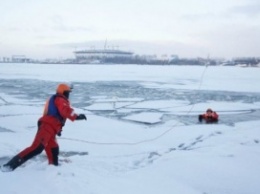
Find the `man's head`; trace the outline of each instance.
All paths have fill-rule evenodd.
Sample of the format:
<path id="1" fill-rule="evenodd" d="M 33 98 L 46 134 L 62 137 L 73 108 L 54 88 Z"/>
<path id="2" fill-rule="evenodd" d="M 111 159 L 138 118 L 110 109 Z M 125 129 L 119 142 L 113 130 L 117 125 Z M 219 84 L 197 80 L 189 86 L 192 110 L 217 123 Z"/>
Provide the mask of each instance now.
<path id="1" fill-rule="evenodd" d="M 210 108 L 208 108 L 206 112 L 208 113 L 212 113 L 214 111 Z"/>
<path id="2" fill-rule="evenodd" d="M 71 87 L 66 84 L 59 84 L 56 90 L 56 93 L 62 95 L 63 95 L 68 99 L 69 98 L 69 94 L 71 91 Z"/>

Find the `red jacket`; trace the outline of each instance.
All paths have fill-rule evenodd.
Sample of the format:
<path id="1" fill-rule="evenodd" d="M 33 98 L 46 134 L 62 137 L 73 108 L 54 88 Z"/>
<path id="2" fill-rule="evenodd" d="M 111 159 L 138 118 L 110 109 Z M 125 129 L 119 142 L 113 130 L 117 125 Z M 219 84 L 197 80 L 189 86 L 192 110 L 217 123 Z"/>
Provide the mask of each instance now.
<path id="1" fill-rule="evenodd" d="M 54 95 L 50 98 L 47 101 L 44 108 L 44 112 L 42 117 L 38 120 L 42 123 L 48 124 L 50 127 L 50 129 L 48 131 L 53 134 L 57 134 L 60 132 L 66 121 L 66 119 L 71 119 L 69 120 L 73 121 L 76 119 L 77 115 L 74 111 L 73 108 L 70 107 L 70 103 L 69 100 L 62 95 L 57 94 L 55 95 Z M 54 109 L 57 110 L 57 113 L 53 115 L 52 116 L 49 112 L 50 109 Z M 49 101 L 53 98 L 53 102 Z M 57 115 L 58 113 L 58 116 L 55 116 Z"/>
<path id="2" fill-rule="evenodd" d="M 218 121 L 218 117 L 219 117 L 217 113 L 213 111 L 214 112 L 208 112 L 202 115 L 202 117 L 205 121 L 205 122 L 209 123 L 213 122 L 217 122 Z"/>

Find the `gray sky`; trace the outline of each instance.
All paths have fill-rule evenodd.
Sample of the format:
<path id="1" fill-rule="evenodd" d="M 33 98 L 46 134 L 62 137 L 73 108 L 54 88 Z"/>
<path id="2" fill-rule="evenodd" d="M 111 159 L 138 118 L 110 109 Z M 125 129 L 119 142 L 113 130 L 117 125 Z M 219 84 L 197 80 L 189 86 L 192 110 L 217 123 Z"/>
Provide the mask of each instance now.
<path id="1" fill-rule="evenodd" d="M 15 54 L 24 55 L 33 58 L 62 58 L 73 57 L 73 50 L 88 49 L 93 46 L 97 49 L 103 48 L 106 40 L 108 46 L 118 48 L 123 50 L 132 51 L 137 54 L 176 54 L 182 57 L 205 57 L 209 54 L 213 57 L 223 57 L 227 58 L 255 56 L 260 58 L 260 0 L 7 0 L 0 0 L 0 11 L 1 15 L 0 28 L 0 57 L 10 57 Z"/>

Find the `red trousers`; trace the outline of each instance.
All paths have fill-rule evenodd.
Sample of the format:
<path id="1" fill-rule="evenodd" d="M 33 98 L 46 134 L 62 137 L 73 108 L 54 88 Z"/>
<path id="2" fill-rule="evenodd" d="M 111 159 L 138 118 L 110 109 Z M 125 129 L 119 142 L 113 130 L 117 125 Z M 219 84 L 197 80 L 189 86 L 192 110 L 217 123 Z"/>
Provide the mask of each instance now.
<path id="1" fill-rule="evenodd" d="M 33 142 L 30 146 L 25 149 L 18 154 L 20 158 L 21 158 L 25 161 L 39 154 L 40 154 L 44 149 L 47 155 L 49 164 L 58 165 L 59 146 L 58 145 L 56 138 L 56 135 L 54 131 L 49 124 L 41 123 L 39 126 L 38 132 L 37 132 Z"/>

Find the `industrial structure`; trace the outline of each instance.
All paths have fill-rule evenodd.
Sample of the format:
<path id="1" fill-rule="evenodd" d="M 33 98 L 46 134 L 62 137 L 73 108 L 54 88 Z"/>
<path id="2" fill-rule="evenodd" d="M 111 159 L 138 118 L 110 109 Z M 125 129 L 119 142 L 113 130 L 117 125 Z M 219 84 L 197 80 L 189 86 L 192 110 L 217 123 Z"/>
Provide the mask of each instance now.
<path id="1" fill-rule="evenodd" d="M 77 62 L 82 63 L 97 63 L 112 62 L 120 60 L 129 60 L 133 59 L 134 55 L 134 53 L 120 50 L 107 49 L 103 49 L 95 50 L 97 49 L 92 49 L 90 50 L 86 50 L 76 51 L 74 52 L 75 56 Z"/>

